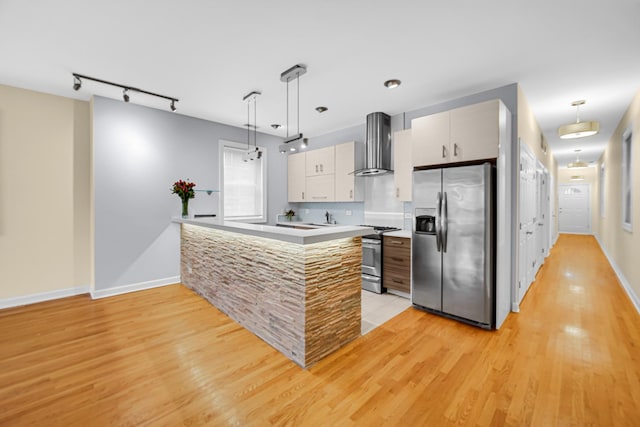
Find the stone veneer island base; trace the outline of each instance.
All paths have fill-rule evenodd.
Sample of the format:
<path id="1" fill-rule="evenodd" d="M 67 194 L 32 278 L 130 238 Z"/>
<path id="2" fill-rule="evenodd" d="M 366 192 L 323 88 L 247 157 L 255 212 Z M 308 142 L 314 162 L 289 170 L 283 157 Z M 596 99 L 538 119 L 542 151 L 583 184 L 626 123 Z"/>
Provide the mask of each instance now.
<path id="1" fill-rule="evenodd" d="M 178 220 L 181 224 L 181 271 L 182 283 L 202 296 L 227 315 L 301 366 L 308 367 L 361 335 L 361 237 L 372 229 L 359 227 L 336 227 L 329 231 L 282 229 L 275 227 L 242 225 L 240 229 L 228 222 L 193 220 Z M 339 229 L 349 229 L 341 233 Z"/>

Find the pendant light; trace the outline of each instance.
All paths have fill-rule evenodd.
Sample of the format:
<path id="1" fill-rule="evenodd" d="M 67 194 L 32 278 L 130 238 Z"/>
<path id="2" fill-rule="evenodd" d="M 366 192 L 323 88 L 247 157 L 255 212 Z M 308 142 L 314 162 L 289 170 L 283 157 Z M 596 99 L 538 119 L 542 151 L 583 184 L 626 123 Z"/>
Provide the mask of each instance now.
<path id="1" fill-rule="evenodd" d="M 584 100 L 571 102 L 571 105 L 576 107 L 576 122 L 558 127 L 558 133 L 561 139 L 572 139 L 585 137 L 594 135 L 599 132 L 599 122 L 595 121 L 580 122 L 579 109 L 580 105 L 583 105 L 587 102 Z"/>
<path id="2" fill-rule="evenodd" d="M 306 66 L 298 64 L 281 73 L 280 79 L 282 82 L 286 82 L 286 92 L 287 96 L 286 105 L 287 110 L 286 115 L 286 122 L 287 136 L 279 148 L 280 153 L 292 153 L 297 152 L 306 148 L 308 144 L 308 140 L 304 138 L 299 126 L 300 118 L 300 81 L 299 77 L 306 73 Z M 297 134 L 290 137 L 289 132 L 289 82 L 293 80 L 297 80 Z"/>
<path id="3" fill-rule="evenodd" d="M 261 94 L 259 91 L 253 91 L 243 97 L 243 101 L 247 101 L 247 150 L 243 157 L 244 162 L 253 161 L 261 158 L 262 152 L 258 149 L 257 144 L 257 96 Z M 250 111 L 251 103 L 253 103 L 254 110 L 253 125 L 251 124 Z M 251 145 L 251 126 L 254 130 L 253 147 Z"/>
<path id="4" fill-rule="evenodd" d="M 585 168 L 589 166 L 586 162 L 582 161 L 580 161 L 579 156 L 580 149 L 578 149 L 573 151 L 577 152 L 576 153 L 576 159 L 574 162 L 570 162 L 567 166 L 567 168 L 577 169 L 578 168 Z"/>

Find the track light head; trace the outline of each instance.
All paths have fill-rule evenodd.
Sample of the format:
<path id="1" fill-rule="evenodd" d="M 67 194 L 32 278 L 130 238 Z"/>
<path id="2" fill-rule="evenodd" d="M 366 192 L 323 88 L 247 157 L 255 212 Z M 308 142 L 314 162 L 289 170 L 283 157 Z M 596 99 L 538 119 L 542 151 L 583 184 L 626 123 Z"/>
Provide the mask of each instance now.
<path id="1" fill-rule="evenodd" d="M 73 88 L 76 92 L 77 91 L 81 88 L 82 84 L 82 83 L 79 77 L 74 75 L 74 81 Z"/>
<path id="2" fill-rule="evenodd" d="M 176 111 L 175 100 L 172 100 L 170 106 L 171 111 L 174 112 Z"/>
<path id="3" fill-rule="evenodd" d="M 123 93 L 123 100 L 128 103 L 130 99 L 129 95 L 128 94 L 128 89 L 126 88 L 124 88 Z"/>

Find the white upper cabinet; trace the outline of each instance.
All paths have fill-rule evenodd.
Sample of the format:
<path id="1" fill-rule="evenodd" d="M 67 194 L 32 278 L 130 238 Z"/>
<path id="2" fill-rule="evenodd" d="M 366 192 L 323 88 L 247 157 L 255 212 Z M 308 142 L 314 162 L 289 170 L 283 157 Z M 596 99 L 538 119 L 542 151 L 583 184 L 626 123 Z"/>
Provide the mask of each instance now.
<path id="1" fill-rule="evenodd" d="M 356 179 L 354 172 L 358 167 L 356 148 L 355 141 L 335 145 L 335 201 L 344 202 L 357 201 L 362 200 L 362 191 L 360 191 L 360 181 Z"/>
<path id="2" fill-rule="evenodd" d="M 288 202 L 305 202 L 306 182 L 306 154 L 305 152 L 288 155 Z"/>
<path id="3" fill-rule="evenodd" d="M 462 161 L 498 158 L 499 126 L 499 99 L 489 101 L 452 110 L 450 119 L 451 127 L 451 145 L 453 161 Z"/>
<path id="4" fill-rule="evenodd" d="M 413 166 L 421 166 L 489 159 L 494 159 L 498 157 L 499 132 L 500 125 L 499 116 L 502 105 L 501 101 L 497 99 L 419 118 L 412 120 L 413 157 L 412 162 Z"/>
<path id="5" fill-rule="evenodd" d="M 401 201 L 412 201 L 412 173 L 413 169 L 412 162 L 412 129 L 408 129 L 401 131 L 395 132 L 393 137 L 394 163 L 394 181 L 396 189 L 396 198 Z"/>
<path id="6" fill-rule="evenodd" d="M 335 174 L 326 174 L 324 175 L 319 175 L 307 177 L 306 181 L 306 185 L 308 196 L 308 201 L 315 202 L 320 202 L 335 201 Z"/>
<path id="7" fill-rule="evenodd" d="M 441 164 L 450 162 L 449 155 L 450 125 L 450 115 L 448 111 L 418 118 L 412 120 L 412 165 L 417 166 Z"/>
<path id="8" fill-rule="evenodd" d="M 334 146 L 320 148 L 322 149 L 311 150 L 306 152 L 306 176 L 311 176 L 331 174 L 335 174 L 335 150 Z"/>

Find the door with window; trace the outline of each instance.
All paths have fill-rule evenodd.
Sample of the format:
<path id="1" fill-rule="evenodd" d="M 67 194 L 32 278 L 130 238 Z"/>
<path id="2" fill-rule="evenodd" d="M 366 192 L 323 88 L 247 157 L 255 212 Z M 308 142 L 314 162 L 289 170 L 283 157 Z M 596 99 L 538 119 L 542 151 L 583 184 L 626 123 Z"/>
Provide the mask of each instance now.
<path id="1" fill-rule="evenodd" d="M 559 216 L 559 231 L 566 233 L 575 233 L 586 234 L 591 233 L 591 228 L 590 219 L 591 215 L 590 208 L 590 192 L 589 184 L 565 184 L 559 186 L 559 202 L 558 206 Z"/>

